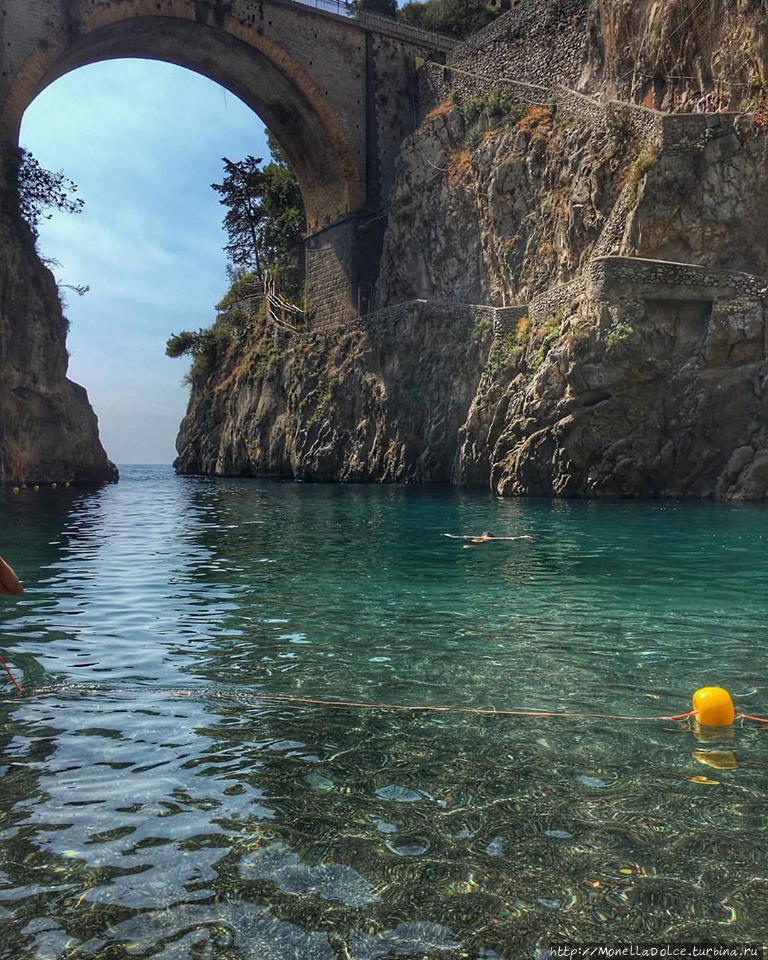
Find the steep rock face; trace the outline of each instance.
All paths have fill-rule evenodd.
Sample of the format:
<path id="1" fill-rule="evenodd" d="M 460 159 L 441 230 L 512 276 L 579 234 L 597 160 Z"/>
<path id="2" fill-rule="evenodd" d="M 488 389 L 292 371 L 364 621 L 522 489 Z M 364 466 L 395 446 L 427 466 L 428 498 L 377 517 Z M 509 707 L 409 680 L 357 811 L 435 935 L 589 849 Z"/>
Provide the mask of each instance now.
<path id="1" fill-rule="evenodd" d="M 465 144 L 467 128 L 459 108 L 444 102 L 403 146 L 393 208 L 385 237 L 377 300 L 382 305 L 414 297 L 503 305 L 526 302 L 549 287 L 575 279 L 596 254 L 620 254 L 768 274 L 768 235 L 763 226 L 768 218 L 768 138 L 748 114 L 724 119 L 715 134 L 707 136 L 701 117 L 672 117 L 656 138 L 611 122 L 599 127 L 567 104 L 552 111 L 534 106 L 517 124 L 499 117 L 483 133 L 481 142 L 471 151 Z"/>
<path id="2" fill-rule="evenodd" d="M 694 4 L 679 0 L 596 0 L 591 7 L 588 27 L 591 38 L 581 76 L 582 88 L 594 89 L 663 110 L 691 110 L 700 91 L 712 92 L 713 105 L 724 110 L 744 109 L 761 90 L 761 82 L 766 78 L 768 29 L 768 4 L 763 0 L 702 0 Z"/>
<path id="3" fill-rule="evenodd" d="M 362 320 L 355 334 L 300 337 L 265 373 L 238 362 L 232 348 L 196 390 L 179 439 L 179 469 L 188 472 L 276 473 L 313 479 L 442 480 L 490 488 L 502 495 L 631 496 L 768 499 L 768 363 L 766 317 L 768 298 L 768 173 L 765 125 L 747 115 L 669 116 L 606 102 L 615 94 L 658 108 L 690 108 L 699 88 L 715 88 L 720 106 L 763 103 L 765 3 L 730 0 L 722 23 L 709 0 L 699 4 L 586 0 L 542 0 L 516 8 L 450 56 L 450 69 L 429 72 L 431 107 L 419 129 L 402 145 L 376 295 L 379 312 Z M 500 99 L 492 81 L 499 73 L 532 83 L 567 85 L 529 91 L 539 104 L 520 110 L 527 89 L 513 85 Z M 511 37 L 527 17 L 564 29 L 523 31 L 528 47 Z M 238 347 L 265 358 L 263 329 Z M 418 326 L 416 316 L 430 317 L 439 301 L 440 322 Z M 402 325 L 381 322 L 400 310 L 412 315 Z M 602 102 L 575 94 L 568 85 L 602 95 Z M 687 73 L 672 84 L 672 66 Z"/>
<path id="4" fill-rule="evenodd" d="M 28 231 L 9 214 L 0 219 L 0 482 L 97 482 L 117 479 L 117 470 L 107 457 L 99 440 L 97 420 L 90 406 L 85 389 L 67 379 L 66 325 L 53 275 L 38 260 Z"/>
<path id="5" fill-rule="evenodd" d="M 220 475 L 271 475 L 312 480 L 430 482 L 449 482 L 457 456 L 458 432 L 476 389 L 490 345 L 489 322 L 481 314 L 447 305 L 410 303 L 380 313 L 374 326 L 294 338 L 275 333 L 260 320 L 233 339 L 208 376 L 197 379 L 177 443 L 179 455 L 175 465 L 178 472 Z"/>
<path id="6" fill-rule="evenodd" d="M 453 82 L 466 91 L 477 92 L 498 81 L 516 80 L 550 87 L 559 84 L 607 98 L 615 97 L 665 111 L 691 111 L 702 90 L 712 94 L 713 105 L 724 110 L 742 109 L 762 94 L 767 73 L 768 3 L 763 0 L 530 0 L 524 0 L 452 52 L 447 62 L 459 72 Z"/>
<path id="7" fill-rule="evenodd" d="M 763 500 L 768 494 L 768 364 L 766 360 L 766 328 L 763 300 L 736 297 L 719 304 L 704 292 L 688 300 L 682 288 L 668 299 L 629 299 L 590 292 L 558 317 L 558 334 L 540 365 L 534 361 L 542 339 L 533 334 L 521 359 L 496 376 L 486 373 L 464 427 L 458 478 L 470 483 L 487 482 L 501 495 L 690 497 Z"/>
<path id="8" fill-rule="evenodd" d="M 384 247 L 377 300 L 382 305 L 412 298 L 438 299 L 499 305 L 525 301 L 551 285 L 572 279 L 591 254 L 619 197 L 629 164 L 640 150 L 636 140 L 591 126 L 574 115 L 534 106 L 516 123 L 501 115 L 485 122 L 480 142 L 473 150 L 466 145 L 467 127 L 460 110 L 447 101 L 429 115 L 417 132 L 404 143 Z"/>
<path id="9" fill-rule="evenodd" d="M 759 222 L 768 200 L 764 136 L 746 117 L 714 136 L 689 135 L 687 125 L 667 131 L 668 152 L 639 136 L 618 138 L 608 126 L 596 127 L 575 113 L 541 111 L 520 126 L 491 121 L 474 151 L 465 150 L 465 124 L 456 108 L 437 110 L 406 145 L 399 169 L 398 204 L 389 223 L 379 295 L 383 300 L 419 296 L 426 301 L 384 309 L 338 339 L 304 338 L 271 359 L 263 376 L 237 359 L 255 350 L 258 369 L 274 351 L 264 341 L 264 328 L 232 348 L 207 381 L 198 383 L 180 436 L 178 469 L 184 472 L 275 474 L 325 480 L 444 480 L 491 488 L 503 495 L 608 496 L 682 496 L 763 499 L 768 495 L 768 431 L 765 296 L 760 280 L 728 272 L 738 268 L 761 272 L 768 248 Z M 474 312 L 457 300 L 494 300 L 500 309 Z M 607 252 L 612 281 L 603 282 L 593 268 Z M 647 256 L 700 263 L 700 268 L 633 259 Z M 502 303 L 534 297 L 528 306 L 501 308 Z M 749 199 L 733 186 L 749 179 Z M 740 233 L 749 241 L 742 246 L 726 241 Z"/>
<path id="10" fill-rule="evenodd" d="M 714 137 L 697 142 L 682 150 L 659 151 L 653 166 L 646 172 L 640 201 L 629 218 L 622 250 L 631 254 L 655 259 L 672 260 L 768 275 L 768 231 L 764 228 L 768 218 L 768 138 L 747 114 L 737 118 L 732 127 Z"/>

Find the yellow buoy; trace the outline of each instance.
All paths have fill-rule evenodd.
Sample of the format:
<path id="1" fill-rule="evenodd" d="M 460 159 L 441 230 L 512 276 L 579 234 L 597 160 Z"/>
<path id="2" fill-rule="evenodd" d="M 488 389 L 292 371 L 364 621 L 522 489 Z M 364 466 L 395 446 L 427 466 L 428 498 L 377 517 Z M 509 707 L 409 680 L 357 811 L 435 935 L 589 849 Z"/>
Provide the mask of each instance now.
<path id="1" fill-rule="evenodd" d="M 19 494 L 20 492 L 20 487 L 16 486 L 15 485 L 12 489 L 12 493 L 15 494 Z"/>
<path id="2" fill-rule="evenodd" d="M 716 727 L 729 726 L 734 722 L 735 713 L 731 697 L 727 691 L 719 687 L 706 687 L 698 690 L 694 693 L 692 700 L 693 712 L 698 723 L 702 726 L 712 726 Z"/>
<path id="3" fill-rule="evenodd" d="M 35 484 L 32 488 L 33 492 L 39 492 L 40 489 L 39 485 Z"/>
<path id="4" fill-rule="evenodd" d="M 65 481 L 64 483 L 64 487 L 67 488 L 71 487 L 70 486 L 70 481 Z"/>
<path id="5" fill-rule="evenodd" d="M 54 483 L 51 483 L 51 489 L 53 490 L 57 489 L 57 485 L 58 486 L 56 482 L 52 482 Z"/>

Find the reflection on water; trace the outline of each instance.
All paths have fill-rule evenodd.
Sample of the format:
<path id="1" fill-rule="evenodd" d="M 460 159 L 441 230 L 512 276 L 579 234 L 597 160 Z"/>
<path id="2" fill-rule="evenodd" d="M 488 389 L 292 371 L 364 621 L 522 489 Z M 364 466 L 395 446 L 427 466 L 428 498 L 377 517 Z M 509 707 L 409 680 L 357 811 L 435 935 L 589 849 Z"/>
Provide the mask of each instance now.
<path id="1" fill-rule="evenodd" d="M 650 716 L 683 711 L 694 688 L 717 681 L 733 691 L 739 710 L 765 714 L 768 702 L 761 643 L 765 634 L 768 514 L 763 509 L 660 504 L 511 502 L 448 490 L 340 487 L 176 478 L 163 468 L 130 469 L 115 488 L 2 496 L 2 552 L 15 562 L 29 589 L 22 601 L 1 604 L 2 649 L 29 685 L 86 684 L 104 689 L 44 692 L 19 700 L 3 687 L 0 795 L 0 957 L 224 959 L 532 958 L 549 941 L 760 940 L 768 917 L 766 786 L 768 733 L 753 725 L 704 740 L 674 721 L 648 724 L 311 708 L 208 695 L 211 690 L 404 703 L 576 709 Z M 499 534 L 532 533 L 534 540 L 467 549 L 439 535 L 487 529 Z"/>

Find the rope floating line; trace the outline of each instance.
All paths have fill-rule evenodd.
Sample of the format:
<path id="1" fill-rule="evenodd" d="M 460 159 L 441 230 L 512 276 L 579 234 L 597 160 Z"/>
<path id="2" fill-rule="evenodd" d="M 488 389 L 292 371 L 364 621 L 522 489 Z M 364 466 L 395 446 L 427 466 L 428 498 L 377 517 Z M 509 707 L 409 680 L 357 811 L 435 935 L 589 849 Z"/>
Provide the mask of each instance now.
<path id="1" fill-rule="evenodd" d="M 251 693 L 188 688 L 108 687 L 83 684 L 64 684 L 38 687 L 30 692 L 32 696 L 70 693 L 166 696 L 184 698 L 194 698 L 293 706 L 316 707 L 331 709 L 351 709 L 390 712 L 476 715 L 480 716 L 561 719 L 594 719 L 644 723 L 654 723 L 670 721 L 684 721 L 694 718 L 703 726 L 728 726 L 735 718 L 768 725 L 768 718 L 734 712 L 730 723 L 713 723 L 707 709 L 712 710 L 712 704 L 696 707 L 696 697 L 703 692 L 717 690 L 721 688 L 705 688 L 694 696 L 694 710 L 674 715 L 650 716 L 624 715 L 583 711 L 553 711 L 516 708 L 478 707 L 467 705 L 415 705 L 303 697 L 285 694 Z"/>
<path id="2" fill-rule="evenodd" d="M 11 671 L 6 662 L 2 656 L 0 656 L 0 663 L 11 681 L 15 687 L 19 694 L 24 694 L 24 690 L 22 686 L 18 683 Z"/>

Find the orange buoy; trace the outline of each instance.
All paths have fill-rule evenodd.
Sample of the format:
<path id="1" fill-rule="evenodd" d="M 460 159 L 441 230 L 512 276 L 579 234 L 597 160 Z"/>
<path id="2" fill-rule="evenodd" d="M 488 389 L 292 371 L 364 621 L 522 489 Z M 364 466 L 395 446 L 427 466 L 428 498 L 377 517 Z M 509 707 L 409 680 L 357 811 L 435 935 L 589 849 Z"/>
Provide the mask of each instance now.
<path id="1" fill-rule="evenodd" d="M 702 726 L 718 727 L 729 726 L 733 723 L 735 716 L 733 704 L 730 694 L 721 687 L 704 687 L 695 692 L 692 699 L 693 712 L 698 723 Z"/>

